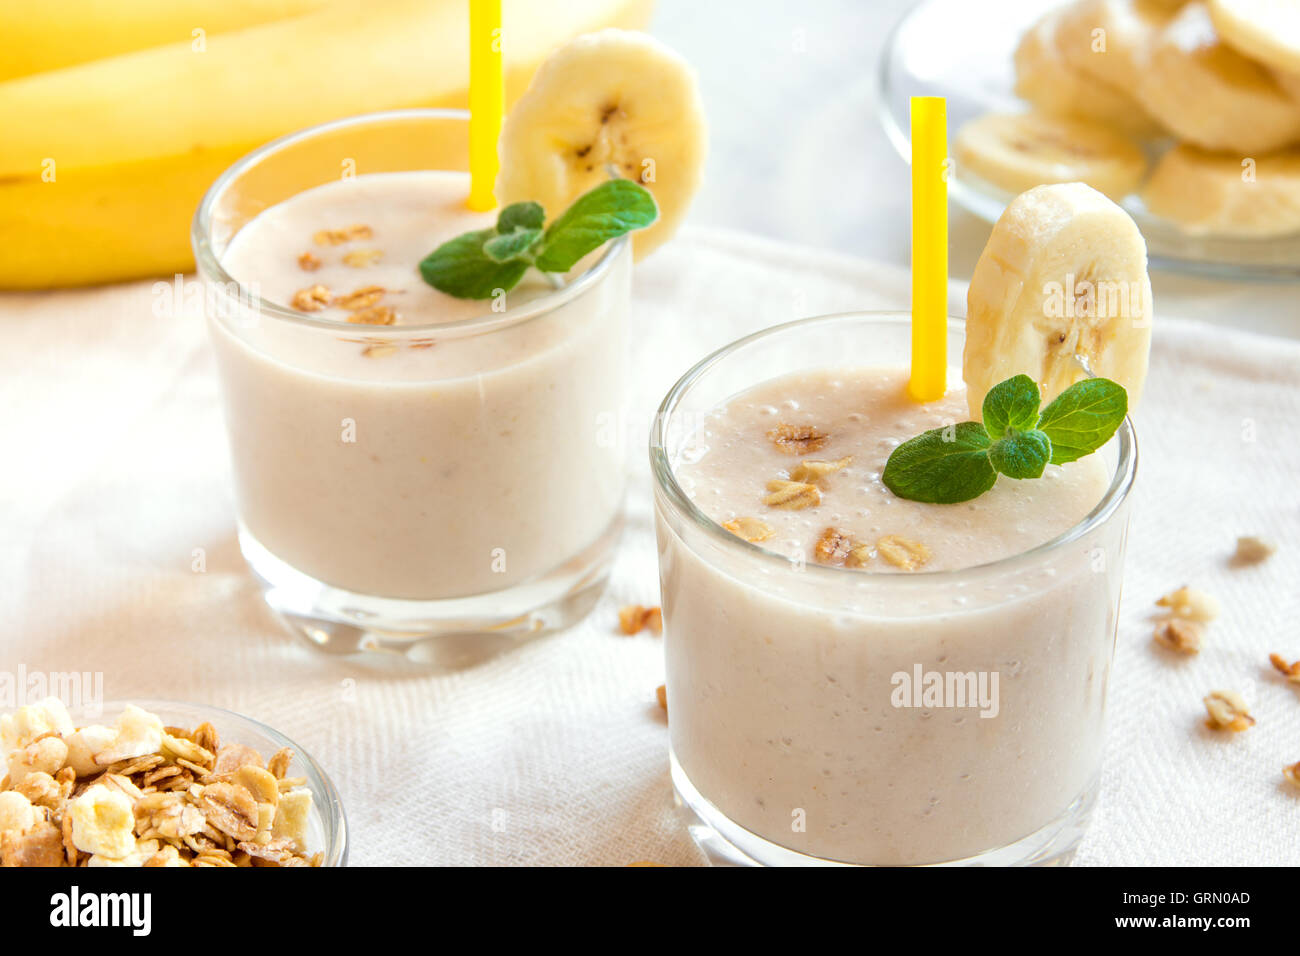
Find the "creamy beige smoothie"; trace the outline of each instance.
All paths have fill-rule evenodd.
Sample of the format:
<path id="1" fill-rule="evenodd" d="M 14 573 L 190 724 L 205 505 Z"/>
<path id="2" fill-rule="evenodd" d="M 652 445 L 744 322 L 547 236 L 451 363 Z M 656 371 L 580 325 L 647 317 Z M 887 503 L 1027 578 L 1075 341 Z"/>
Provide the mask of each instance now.
<path id="1" fill-rule="evenodd" d="M 583 553 L 617 525 L 624 487 L 624 453 L 606 423 L 618 418 L 622 400 L 630 255 L 626 241 L 598 250 L 557 288 L 534 275 L 495 300 L 462 300 L 443 294 L 421 281 L 417 263 L 447 238 L 492 224 L 496 213 L 476 214 L 466 210 L 467 174 L 424 171 L 360 175 L 307 190 L 262 212 L 241 228 L 220 258 L 227 273 L 271 303 L 300 311 L 305 321 L 243 312 L 211 321 L 221 375 L 241 523 L 258 544 L 282 562 L 322 583 L 357 594 L 422 601 L 491 593 L 539 578 Z"/>
<path id="2" fill-rule="evenodd" d="M 735 541 L 679 519 L 660 493 L 658 530 L 667 646 L 667 697 L 674 757 L 693 789 L 726 818 L 771 843 L 822 859 L 873 864 L 909 864 L 959 860 L 1014 843 L 1055 821 L 1092 786 L 1099 766 L 1105 689 L 1114 635 L 1118 576 L 1107 572 L 1107 553 L 1122 548 L 1122 538 L 1084 538 L 1052 556 L 1004 569 L 944 575 L 1024 554 L 1077 526 L 1104 499 L 1115 465 L 1100 453 L 1048 471 L 1040 480 L 1016 481 L 1001 475 L 992 491 L 962 505 L 925 504 L 896 497 L 880 480 L 890 452 L 905 439 L 968 417 L 962 388 L 929 405 L 907 399 L 902 369 L 846 367 L 802 372 L 764 382 L 700 417 L 671 467 L 681 490 L 708 519 L 732 531 Z"/>

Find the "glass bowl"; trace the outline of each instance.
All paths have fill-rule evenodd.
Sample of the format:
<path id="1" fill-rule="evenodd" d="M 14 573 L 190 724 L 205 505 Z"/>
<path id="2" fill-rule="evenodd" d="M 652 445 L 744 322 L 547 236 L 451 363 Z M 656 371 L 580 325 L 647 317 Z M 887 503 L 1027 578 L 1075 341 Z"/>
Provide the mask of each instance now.
<path id="1" fill-rule="evenodd" d="M 347 827 L 343 806 L 337 790 L 321 766 L 299 745 L 276 730 L 250 717 L 209 705 L 150 699 L 135 699 L 127 701 L 109 701 L 94 709 L 86 706 L 69 710 L 77 727 L 93 723 L 112 725 L 129 702 L 160 717 L 164 725 L 191 729 L 206 721 L 215 728 L 221 741 L 238 743 L 258 751 L 265 759 L 285 746 L 294 752 L 287 776 L 304 778 L 312 796 L 312 814 L 308 831 L 308 856 L 320 851 L 324 854 L 322 867 L 346 867 L 348 852 Z"/>
<path id="2" fill-rule="evenodd" d="M 917 94 L 946 97 L 951 140 L 965 123 L 987 112 L 1023 112 L 1029 105 L 1014 95 L 1013 53 L 1022 35 L 1043 13 L 1062 4 L 1037 0 L 1001 0 L 996 5 L 957 0 L 922 0 L 899 21 L 886 41 L 878 73 L 880 117 L 886 133 L 904 160 L 910 162 L 909 99 Z M 1300 235 L 1258 238 L 1189 234 L 1176 224 L 1149 213 L 1137 195 L 1129 195 L 1121 203 L 1134 218 L 1147 241 L 1151 262 L 1154 267 L 1229 278 L 1300 278 Z M 957 166 L 949 194 L 961 206 L 981 218 L 994 223 L 1013 195 L 963 173 Z M 1169 141 L 1148 143 L 1153 156 L 1169 147 Z"/>

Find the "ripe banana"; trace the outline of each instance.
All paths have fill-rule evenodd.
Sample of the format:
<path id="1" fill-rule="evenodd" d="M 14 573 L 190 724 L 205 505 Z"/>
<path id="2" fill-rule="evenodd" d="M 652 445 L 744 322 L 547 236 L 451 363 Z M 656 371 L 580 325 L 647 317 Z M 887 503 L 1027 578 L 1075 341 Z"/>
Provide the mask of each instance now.
<path id="1" fill-rule="evenodd" d="M 1300 233 L 1300 148 L 1245 159 L 1235 154 L 1210 153 L 1184 144 L 1163 155 L 1141 195 L 1148 211 L 1178 224 L 1185 231 L 1194 235 L 1211 234 L 1261 238 Z"/>
<path id="2" fill-rule="evenodd" d="M 324 120 L 380 109 L 420 106 L 464 106 L 467 99 L 467 5 L 461 0 L 334 0 L 314 13 L 209 38 L 201 54 L 187 41 L 0 83 L 0 222 L 0 288 L 42 288 L 174 273 L 192 268 L 188 230 L 197 203 L 211 181 L 237 158 L 271 138 Z M 644 26 L 653 0 L 568 0 L 564 5 L 505 0 L 503 41 L 508 98 L 519 95 L 546 54 L 572 36 L 607 25 Z"/>
<path id="3" fill-rule="evenodd" d="M 496 191 L 501 203 L 535 199 L 553 216 L 564 210 L 573 200 L 613 174 L 639 181 L 653 193 L 659 206 L 659 221 L 633 236 L 634 254 L 641 259 L 675 232 L 699 186 L 707 148 L 707 130 L 694 72 L 681 57 L 644 33 L 608 29 L 572 40 L 541 64 L 529 88 L 508 115 L 500 140 L 501 167 Z"/>
<path id="4" fill-rule="evenodd" d="M 1137 92 L 1147 110 L 1181 139 L 1210 150 L 1242 151 L 1252 153 L 1272 151 L 1300 139 L 1300 111 L 1265 68 L 1225 44 L 1217 34 L 1204 2 L 1189 2 L 1157 36 Z"/>
<path id="5" fill-rule="evenodd" d="M 1151 333 L 1152 303 L 1145 242 L 1134 221 L 1124 210 L 1088 185 L 1076 183 L 1039 186 L 1017 197 L 1001 215 L 977 263 L 969 287 L 963 372 L 971 416 L 980 419 L 984 396 L 993 385 L 1024 372 L 1039 383 L 1045 403 L 1087 374 L 1080 359 L 1092 373 L 1119 382 L 1128 392 L 1130 410 L 1137 404 L 1146 374 Z"/>
<path id="6" fill-rule="evenodd" d="M 1070 66 L 1100 82 L 1121 90 L 1135 90 L 1146 61 L 1155 33 L 1171 19 L 1173 12 L 1167 7 L 1144 0 L 1082 0 L 1060 11 L 1057 29 L 1057 39 L 1063 58 Z"/>
<path id="7" fill-rule="evenodd" d="M 124 3 L 119 0 L 60 0 L 56 3 L 15 3 L 0 5 L 0 81 L 181 41 L 202 46 L 207 37 L 288 18 L 318 9 L 334 0 L 134 0 Z"/>
<path id="8" fill-rule="evenodd" d="M 1085 182 L 1116 200 L 1134 191 L 1146 170 L 1146 157 L 1140 148 L 1126 137 L 1099 123 L 1033 112 L 1021 114 L 987 114 L 963 126 L 955 139 L 954 154 L 958 176 L 969 173 L 1013 195 L 1046 183 Z"/>
<path id="9" fill-rule="evenodd" d="M 1273 69 L 1294 74 L 1300 73 L 1300 5 L 1290 0 L 1208 0 L 1208 10 L 1214 26 L 1224 41 L 1240 53 Z"/>
<path id="10" fill-rule="evenodd" d="M 1023 36 L 1015 52 L 1014 61 L 1016 80 L 1013 92 L 1043 112 L 1098 121 L 1136 136 L 1156 135 L 1159 131 L 1151 119 L 1128 93 L 1081 71 L 1065 61 L 1058 36 L 1060 13 L 1052 12 L 1041 19 Z"/>

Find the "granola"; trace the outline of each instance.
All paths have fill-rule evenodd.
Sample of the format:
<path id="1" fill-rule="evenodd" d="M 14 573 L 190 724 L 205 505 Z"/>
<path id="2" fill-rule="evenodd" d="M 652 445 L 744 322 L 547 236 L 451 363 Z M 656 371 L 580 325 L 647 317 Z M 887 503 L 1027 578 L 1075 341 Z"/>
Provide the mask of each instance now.
<path id="1" fill-rule="evenodd" d="M 1285 676 L 1288 682 L 1300 684 L 1300 660 L 1289 663 L 1280 655 L 1272 652 L 1269 656 L 1270 662 L 1275 669 Z"/>
<path id="2" fill-rule="evenodd" d="M 770 539 L 775 533 L 773 527 L 766 522 L 754 517 L 739 517 L 722 523 L 723 528 L 739 537 L 752 543 L 758 543 Z"/>
<path id="3" fill-rule="evenodd" d="M 330 305 L 332 298 L 330 291 L 326 286 L 319 284 L 296 291 L 291 300 L 290 305 L 296 310 L 306 312 L 315 312 Z"/>
<path id="4" fill-rule="evenodd" d="M 774 479 L 767 483 L 766 488 L 769 493 L 762 501 L 772 507 L 790 510 L 798 510 L 819 505 L 821 500 L 820 492 L 816 485 L 783 479 Z"/>
<path id="5" fill-rule="evenodd" d="M 800 455 L 819 450 L 829 441 L 829 435 L 810 425 L 797 426 L 783 423 L 767 433 L 767 438 L 774 443 L 781 452 L 791 455 Z"/>
<path id="6" fill-rule="evenodd" d="M 335 304 L 342 308 L 351 311 L 366 309 L 377 304 L 384 295 L 387 290 L 380 286 L 371 285 L 359 288 L 349 293 L 340 296 L 335 300 Z"/>
<path id="7" fill-rule="evenodd" d="M 1197 622 L 1175 618 L 1170 618 L 1157 623 L 1154 632 L 1154 641 L 1170 649 L 1184 654 L 1193 655 L 1199 653 L 1202 645 L 1203 632 L 1201 627 Z"/>
<path id="8" fill-rule="evenodd" d="M 354 324 L 383 325 L 393 325 L 398 317 L 394 308 L 387 306 L 378 305 L 355 311 L 350 314 L 347 321 Z"/>
<path id="9" fill-rule="evenodd" d="M 619 624 L 621 632 L 626 635 L 634 635 L 647 628 L 657 635 L 662 633 L 663 626 L 662 619 L 662 611 L 660 607 L 649 607 L 638 605 L 628 605 L 619 610 Z"/>
<path id="10" fill-rule="evenodd" d="M 931 554 L 927 546 L 920 542 L 897 535 L 886 535 L 876 542 L 877 553 L 889 563 L 905 571 L 917 570 L 930 560 Z"/>
<path id="11" fill-rule="evenodd" d="M 1247 704 L 1240 694 L 1232 691 L 1213 691 L 1202 699 L 1208 714 L 1206 725 L 1213 730 L 1226 730 L 1236 733 L 1247 729 L 1256 723 L 1255 718 L 1249 714 Z"/>
<path id="12" fill-rule="evenodd" d="M 321 260 L 311 252 L 308 251 L 303 253 L 298 257 L 297 262 L 299 266 L 303 271 L 314 272 L 322 265 Z"/>
<path id="13" fill-rule="evenodd" d="M 346 265 L 353 268 L 365 268 L 380 261 L 383 256 L 382 250 L 370 248 L 351 250 L 342 256 L 342 262 Z"/>
<path id="14" fill-rule="evenodd" d="M 1237 565 L 1248 565 L 1260 563 L 1273 555 L 1277 549 L 1277 544 L 1270 540 L 1256 536 L 1238 536 L 1236 544 L 1236 548 L 1233 558 L 1233 563 Z"/>
<path id="15" fill-rule="evenodd" d="M 0 718 L 0 752 L 5 758 L 7 774 L 0 782 L 0 866 L 320 866 L 323 853 L 307 854 L 306 837 L 312 799 L 303 779 L 287 777 L 293 754 L 284 748 L 265 761 L 257 751 L 236 743 L 222 745 L 216 729 L 206 722 L 191 730 L 164 726 L 157 716 L 129 704 L 112 727 L 97 725 L 75 728 L 62 703 L 52 698 Z"/>
<path id="16" fill-rule="evenodd" d="M 826 527 L 814 548 L 814 559 L 821 564 L 834 565 L 843 565 L 854 546 L 852 541 L 846 533 L 834 527 Z"/>
<path id="17" fill-rule="evenodd" d="M 318 245 L 340 245 L 355 239 L 368 239 L 373 237 L 373 231 L 370 226 L 362 224 L 356 224 L 344 228 L 326 229 L 320 230 L 314 234 L 313 241 Z"/>
<path id="18" fill-rule="evenodd" d="M 817 485 L 823 488 L 827 485 L 825 481 L 827 476 L 841 470 L 851 463 L 853 457 L 847 456 L 834 461 L 824 460 L 805 460 L 790 471 L 790 480 Z"/>
<path id="19" fill-rule="evenodd" d="M 1184 586 L 1158 599 L 1155 605 L 1167 608 L 1174 617 L 1200 622 L 1210 622 L 1218 616 L 1220 609 L 1219 601 L 1208 593 Z"/>

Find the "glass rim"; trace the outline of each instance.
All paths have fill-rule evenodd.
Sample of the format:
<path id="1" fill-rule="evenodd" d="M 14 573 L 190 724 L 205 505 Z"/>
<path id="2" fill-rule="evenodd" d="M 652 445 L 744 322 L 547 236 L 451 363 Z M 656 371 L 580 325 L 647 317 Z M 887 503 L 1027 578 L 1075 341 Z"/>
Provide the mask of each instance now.
<path id="1" fill-rule="evenodd" d="M 726 530 L 698 507 L 678 484 L 665 445 L 666 429 L 680 401 L 714 366 L 754 342 L 804 326 L 866 319 L 873 322 L 900 325 L 911 320 L 911 311 L 870 310 L 833 313 L 794 320 L 751 333 L 718 349 L 696 363 L 671 388 L 658 408 L 650 435 L 649 454 L 657 490 L 665 495 L 669 503 L 727 551 L 761 562 L 775 562 L 790 567 L 790 557 L 758 546 Z M 992 576 L 1044 559 L 1109 522 L 1130 495 L 1136 474 L 1138 454 L 1136 435 L 1127 415 L 1112 439 L 1119 442 L 1114 474 L 1100 501 L 1079 522 L 1057 536 L 1031 548 L 995 560 L 958 569 L 888 573 L 865 573 L 860 570 L 807 562 L 802 569 L 828 581 L 853 581 L 860 587 L 911 588 Z M 965 320 L 948 316 L 947 331 L 959 330 L 964 335 Z"/>
<path id="2" fill-rule="evenodd" d="M 280 136 L 248 152 L 225 169 L 206 190 L 192 218 L 190 236 L 198 277 L 239 291 L 233 295 L 258 315 L 336 334 L 342 330 L 357 330 L 356 326 L 298 311 L 265 299 L 229 274 L 212 248 L 213 206 L 235 180 L 267 158 L 297 144 L 331 132 L 382 121 L 429 120 L 469 121 L 469 110 L 445 108 L 412 108 L 365 113 L 324 122 Z M 606 244 L 596 261 L 574 280 L 496 315 L 492 313 L 455 321 L 364 327 L 364 335 L 377 339 L 398 338 L 413 333 L 458 337 L 485 334 L 547 315 L 586 292 L 609 271 L 631 239 L 627 234 Z"/>
<path id="3" fill-rule="evenodd" d="M 346 867 L 350 847 L 346 817 L 341 797 L 331 778 L 308 751 L 283 733 L 255 718 L 229 709 L 203 703 L 157 698 L 111 699 L 103 701 L 98 708 L 104 714 L 124 709 L 129 703 L 158 714 L 194 712 L 210 719 L 220 735 L 224 735 L 223 725 L 243 725 L 266 737 L 279 748 L 289 748 L 301 762 L 309 788 L 324 799 L 315 808 L 319 815 L 325 840 L 323 867 Z"/>

